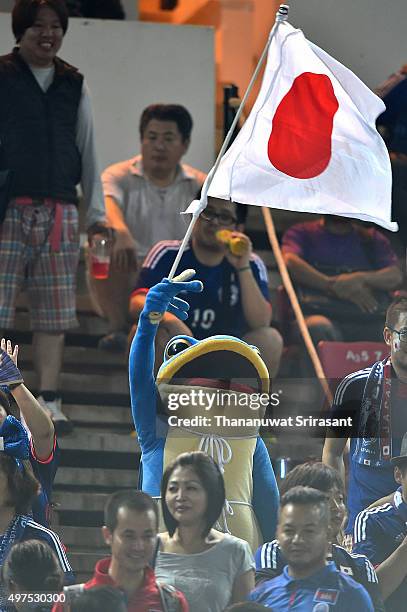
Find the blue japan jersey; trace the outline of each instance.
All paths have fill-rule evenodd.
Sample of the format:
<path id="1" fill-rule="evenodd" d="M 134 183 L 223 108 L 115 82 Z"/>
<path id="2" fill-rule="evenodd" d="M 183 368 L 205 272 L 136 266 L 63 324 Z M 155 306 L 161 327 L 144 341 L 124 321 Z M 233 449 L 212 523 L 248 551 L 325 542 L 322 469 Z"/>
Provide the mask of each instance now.
<path id="1" fill-rule="evenodd" d="M 344 437 L 350 436 L 349 476 L 347 496 L 348 516 L 348 522 L 345 533 L 352 533 L 355 519 L 357 514 L 379 499 L 388 495 L 396 489 L 397 485 L 394 479 L 394 468 L 390 461 L 383 467 L 373 467 L 358 463 L 354 458 L 357 443 L 361 436 L 359 425 L 361 406 L 364 389 L 370 372 L 370 368 L 351 373 L 341 381 L 336 390 L 333 405 L 329 416 L 333 418 L 352 417 L 352 427 L 347 431 L 342 429 L 340 435 Z M 405 390 L 397 380 L 395 376 L 392 376 L 391 409 L 392 441 L 392 456 L 399 456 L 401 447 L 401 440 L 407 429 L 407 418 Z"/>
<path id="2" fill-rule="evenodd" d="M 363 511 L 356 517 L 354 529 L 354 541 L 353 550 L 358 553 L 366 554 L 374 566 L 378 566 L 396 550 L 407 535 L 407 505 L 403 500 L 400 488 L 395 492 L 392 504 L 388 503 Z M 406 578 L 385 602 L 386 612 L 400 612 L 406 610 L 407 592 L 407 580 Z"/>
<path id="3" fill-rule="evenodd" d="M 196 270 L 196 278 L 203 282 L 204 289 L 202 293 L 191 293 L 187 295 L 190 309 L 187 323 L 196 339 L 202 339 L 212 335 L 223 334 L 241 337 L 248 331 L 242 308 L 238 274 L 231 264 L 225 259 L 217 266 L 205 266 L 196 258 L 189 244 L 182 256 L 178 269 L 180 271 L 191 268 Z M 139 275 L 135 292 L 144 292 L 168 276 L 170 270 L 180 246 L 180 241 L 162 241 L 153 247 L 148 254 Z M 250 261 L 251 270 L 264 297 L 268 300 L 269 296 L 267 270 L 263 262 L 258 256 L 253 254 Z"/>
<path id="4" fill-rule="evenodd" d="M 34 521 L 29 517 L 27 517 L 26 525 L 20 541 L 24 541 L 34 539 L 45 541 L 51 548 L 55 554 L 64 573 L 64 585 L 67 586 L 75 582 L 75 577 L 66 554 L 65 549 L 58 536 L 55 532 Z"/>
<path id="5" fill-rule="evenodd" d="M 374 608 L 367 591 L 350 577 L 342 574 L 331 561 L 322 569 L 307 578 L 299 579 L 292 578 L 288 572 L 288 566 L 284 567 L 283 573 L 273 579 L 262 582 L 251 593 L 248 599 L 270 608 L 275 612 L 285 612 L 289 610 L 295 612 L 373 612 Z"/>

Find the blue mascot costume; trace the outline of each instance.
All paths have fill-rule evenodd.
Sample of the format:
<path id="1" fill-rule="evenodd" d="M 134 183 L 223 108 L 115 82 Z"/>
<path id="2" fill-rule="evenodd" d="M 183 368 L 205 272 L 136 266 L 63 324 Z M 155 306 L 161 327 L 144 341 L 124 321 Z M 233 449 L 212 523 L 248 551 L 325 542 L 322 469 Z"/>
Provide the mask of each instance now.
<path id="1" fill-rule="evenodd" d="M 154 497 L 159 497 L 162 474 L 167 465 L 181 453 L 201 450 L 212 456 L 224 475 L 227 500 L 217 528 L 248 541 L 254 552 L 263 541 L 271 541 L 275 534 L 279 497 L 274 473 L 266 447 L 259 435 L 258 419 L 263 416 L 265 408 L 258 401 L 259 396 L 269 393 L 269 374 L 258 350 L 237 338 L 229 336 L 214 336 L 200 341 L 188 336 L 177 336 L 170 341 L 165 350 L 164 362 L 154 380 L 154 343 L 158 324 L 166 310 L 182 320 L 187 320 L 189 304 L 176 295 L 181 292 L 200 292 L 204 288 L 199 280 L 187 281 L 196 273 L 188 269 L 172 281 L 165 279 L 150 289 L 140 316 L 137 331 L 131 346 L 129 360 L 129 374 L 132 414 L 142 453 L 140 488 Z"/>

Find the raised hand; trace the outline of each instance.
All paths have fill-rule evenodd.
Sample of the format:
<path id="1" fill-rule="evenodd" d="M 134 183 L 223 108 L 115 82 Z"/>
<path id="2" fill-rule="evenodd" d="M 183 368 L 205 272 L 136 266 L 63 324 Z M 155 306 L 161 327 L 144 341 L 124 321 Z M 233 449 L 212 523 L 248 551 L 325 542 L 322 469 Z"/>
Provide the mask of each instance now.
<path id="1" fill-rule="evenodd" d="M 13 348 L 10 340 L 2 338 L 0 344 L 0 384 L 14 387 L 19 384 L 23 383 L 23 378 L 17 366 L 18 344 Z"/>
<path id="2" fill-rule="evenodd" d="M 239 239 L 239 251 L 240 249 L 239 255 L 233 254 L 233 251 L 228 247 L 225 252 L 225 257 L 234 268 L 239 269 L 250 265 L 250 259 L 252 252 L 252 244 L 250 238 L 246 235 L 242 233 L 237 231 L 230 232 L 230 240 Z"/>
<path id="3" fill-rule="evenodd" d="M 19 365 L 17 363 L 19 348 L 20 347 L 16 344 L 14 347 L 14 351 L 13 349 L 11 341 L 3 337 L 1 340 L 0 344 L 0 348 L 7 353 L 10 358 L 11 358 L 15 365 L 15 366 Z"/>
<path id="4" fill-rule="evenodd" d="M 172 280 L 165 278 L 159 283 L 151 288 L 147 294 L 144 307 L 141 316 L 147 316 L 151 323 L 158 324 L 166 311 L 171 313 L 183 321 L 188 317 L 189 304 L 183 299 L 176 297 L 179 292 L 184 291 L 201 292 L 203 289 L 203 283 L 199 280 L 187 281 L 195 275 L 195 270 L 186 270 Z"/>

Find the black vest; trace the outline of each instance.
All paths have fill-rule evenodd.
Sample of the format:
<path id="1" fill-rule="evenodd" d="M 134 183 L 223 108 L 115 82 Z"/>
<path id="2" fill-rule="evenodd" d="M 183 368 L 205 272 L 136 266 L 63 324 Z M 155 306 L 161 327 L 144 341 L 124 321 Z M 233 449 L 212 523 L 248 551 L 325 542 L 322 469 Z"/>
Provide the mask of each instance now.
<path id="1" fill-rule="evenodd" d="M 16 49 L 10 54 L 0 57 L 0 169 L 11 169 L 13 173 L 11 197 L 48 197 L 76 203 L 77 199 L 76 187 L 81 177 L 81 156 L 76 144 L 76 133 L 78 110 L 82 92 L 83 76 L 73 67 L 59 59 L 55 58 L 55 68 L 54 79 L 47 91 L 43 92 L 28 66 L 19 55 Z"/>

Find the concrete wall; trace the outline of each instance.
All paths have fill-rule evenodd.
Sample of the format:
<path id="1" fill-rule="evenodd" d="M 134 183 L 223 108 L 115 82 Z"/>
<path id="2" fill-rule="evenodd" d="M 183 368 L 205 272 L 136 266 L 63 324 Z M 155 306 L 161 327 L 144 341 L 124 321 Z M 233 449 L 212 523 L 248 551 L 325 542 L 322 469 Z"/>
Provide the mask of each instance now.
<path id="1" fill-rule="evenodd" d="M 122 5 L 124 10 L 126 14 L 127 19 L 137 19 L 138 15 L 138 0 L 121 0 Z M 11 11 L 15 0 L 0 0 L 0 12 L 7 12 Z"/>
<path id="2" fill-rule="evenodd" d="M 302 29 L 307 37 L 355 72 L 369 87 L 374 87 L 407 61 L 406 35 L 407 15 L 407 0 L 393 0 L 389 2 L 385 0 L 311 0 L 304 1 L 297 0 L 291 3 L 290 14 L 290 21 L 293 25 Z"/>
<path id="3" fill-rule="evenodd" d="M 112 21 L 72 19 L 60 53 L 63 59 L 79 67 L 85 75 L 92 93 L 98 147 L 101 167 L 135 155 L 139 149 L 138 126 L 139 117 L 144 107 L 153 102 L 180 103 L 186 106 L 193 116 L 194 124 L 191 146 L 185 158 L 188 163 L 207 172 L 212 165 L 214 154 L 214 78 L 213 32 L 211 28 L 199 26 L 177 26 L 129 21 L 122 22 Z M 0 13 L 0 55 L 9 52 L 13 45 L 9 14 Z"/>
<path id="4" fill-rule="evenodd" d="M 125 12 L 126 16 L 126 18 L 130 20 L 137 19 L 138 17 L 138 4 L 137 0 L 121 0 L 123 8 Z"/>
<path id="5" fill-rule="evenodd" d="M 308 39 L 316 43 L 352 70 L 370 87 L 375 87 L 402 64 L 407 62 L 407 48 L 405 43 L 407 18 L 407 0 L 328 0 L 293 0 L 290 4 L 289 20 L 291 24 L 303 30 Z M 221 26 L 218 34 L 218 43 L 219 81 L 233 81 L 239 86 L 240 94 L 243 95 L 265 43 L 273 23 L 275 13 L 280 3 L 275 0 L 219 0 L 222 10 Z M 253 104 L 259 89 L 258 81 L 249 100 L 248 109 Z"/>

